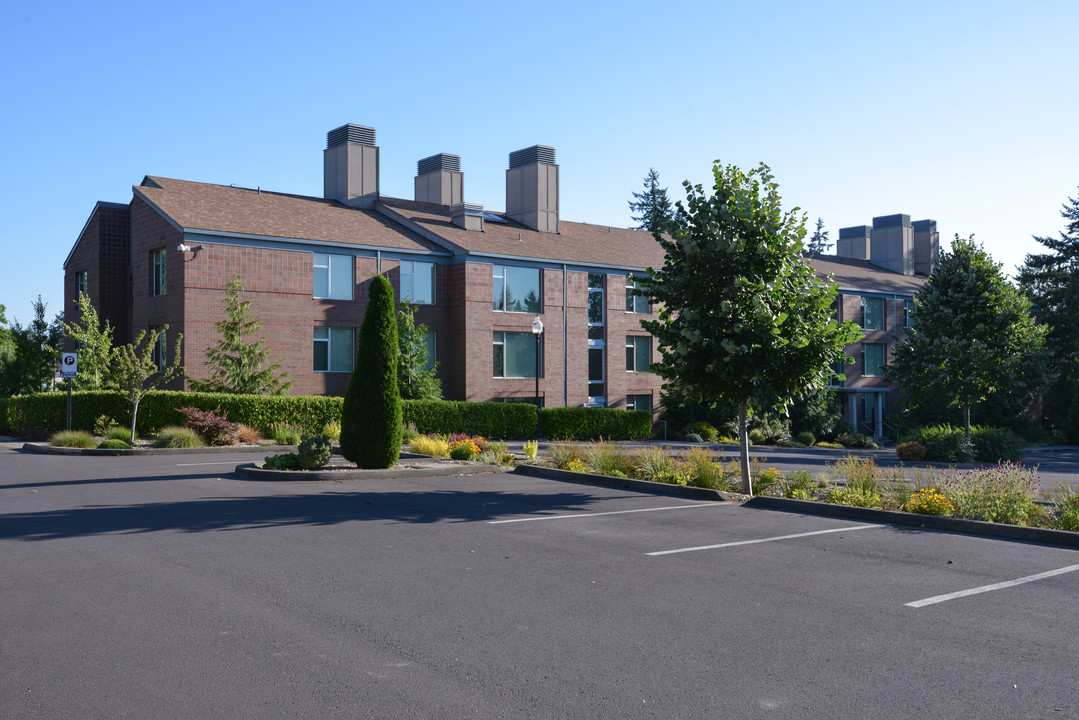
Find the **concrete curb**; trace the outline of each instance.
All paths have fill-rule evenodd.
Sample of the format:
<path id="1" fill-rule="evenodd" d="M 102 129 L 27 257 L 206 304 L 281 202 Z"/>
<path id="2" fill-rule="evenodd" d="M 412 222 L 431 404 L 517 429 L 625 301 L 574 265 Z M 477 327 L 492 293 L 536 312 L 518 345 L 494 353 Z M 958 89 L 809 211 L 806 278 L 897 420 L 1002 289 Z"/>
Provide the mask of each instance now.
<path id="1" fill-rule="evenodd" d="M 235 472 L 242 477 L 253 480 L 266 481 L 285 481 L 326 482 L 359 480 L 440 477 L 498 473 L 504 470 L 498 465 L 476 464 L 436 463 L 424 467 L 396 469 L 363 469 L 348 467 L 307 471 L 262 469 L 257 463 L 250 463 L 237 466 Z M 427 456 L 411 455 L 412 458 L 426 458 Z"/>
<path id="2" fill-rule="evenodd" d="M 626 478 L 622 478 L 529 465 L 518 465 L 513 472 L 519 474 L 549 479 L 633 490 L 692 499 L 718 501 L 729 501 L 722 492 L 710 489 Z"/>
<path id="3" fill-rule="evenodd" d="M 867 522 L 882 523 L 1019 541 L 1073 547 L 1079 547 L 1079 533 L 963 519 L 941 517 L 894 511 L 862 508 L 811 501 L 797 500 L 767 496 L 756 496 L 745 503 L 746 507 L 842 518 Z"/>
<path id="4" fill-rule="evenodd" d="M 159 455 L 194 454 L 265 453 L 297 452 L 298 446 L 294 445 L 228 446 L 194 448 L 136 448 L 122 449 L 76 448 L 58 447 L 45 443 L 28 443 L 22 444 L 22 450 L 42 454 L 66 455 L 109 456 L 136 456 Z"/>

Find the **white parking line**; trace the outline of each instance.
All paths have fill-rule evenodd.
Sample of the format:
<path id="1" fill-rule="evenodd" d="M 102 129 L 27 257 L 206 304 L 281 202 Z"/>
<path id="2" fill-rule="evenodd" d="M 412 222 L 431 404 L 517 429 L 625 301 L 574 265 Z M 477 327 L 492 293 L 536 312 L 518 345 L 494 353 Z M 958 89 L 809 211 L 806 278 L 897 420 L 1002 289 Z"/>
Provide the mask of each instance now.
<path id="1" fill-rule="evenodd" d="M 707 507 L 719 507 L 725 505 L 722 503 L 700 503 L 685 505 L 660 507 L 596 513 L 536 516 L 495 521 L 489 521 L 488 524 L 499 524 L 525 522 L 541 520 L 571 519 L 634 513 Z"/>
<path id="2" fill-rule="evenodd" d="M 235 460 L 231 461 L 205 462 L 199 463 L 181 463 L 177 464 L 178 467 L 195 466 L 220 465 L 224 464 L 227 465 L 235 465 L 236 461 Z"/>
<path id="3" fill-rule="evenodd" d="M 826 534 L 884 527 L 884 525 L 871 524 L 869 525 L 858 525 L 804 533 L 751 540 L 725 543 L 712 545 L 684 548 L 646 553 L 649 556 L 658 556 L 679 553 L 707 550 L 738 546 L 771 542 Z"/>
<path id="4" fill-rule="evenodd" d="M 1059 569 L 1028 576 L 1013 580 L 927 598 L 905 604 L 906 607 L 919 608 L 963 597 L 1011 587 L 1079 570 L 1079 565 L 1073 565 Z"/>

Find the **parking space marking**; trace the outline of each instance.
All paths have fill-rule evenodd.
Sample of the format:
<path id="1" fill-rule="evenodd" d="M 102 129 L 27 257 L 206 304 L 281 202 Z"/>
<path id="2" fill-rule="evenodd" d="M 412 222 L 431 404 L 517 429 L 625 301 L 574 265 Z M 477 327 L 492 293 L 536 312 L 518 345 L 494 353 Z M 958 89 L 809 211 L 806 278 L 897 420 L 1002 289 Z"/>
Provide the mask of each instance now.
<path id="1" fill-rule="evenodd" d="M 884 525 L 874 524 L 867 524 L 810 532 L 766 538 L 709 545 L 645 553 L 649 556 L 657 556 L 688 552 L 717 549 L 738 546 L 771 542 L 793 539 L 826 534 L 885 527 Z"/>
<path id="2" fill-rule="evenodd" d="M 932 597 L 904 604 L 906 607 L 919 608 L 959 598 L 1007 588 L 1072 572 L 1079 570 L 1079 564 L 1003 582 Z"/>
<path id="3" fill-rule="evenodd" d="M 198 463 L 178 463 L 176 467 L 196 466 L 219 465 L 235 465 L 237 461 L 233 460 L 233 461 L 204 462 Z"/>
<path id="4" fill-rule="evenodd" d="M 708 507 L 720 507 L 726 505 L 723 503 L 698 503 L 685 505 L 660 507 L 607 512 L 558 515 L 535 516 L 495 521 L 489 521 L 488 524 L 500 524 L 524 522 L 543 520 L 573 519 L 623 514 L 682 509 Z M 728 505 L 734 507 L 736 505 Z"/>

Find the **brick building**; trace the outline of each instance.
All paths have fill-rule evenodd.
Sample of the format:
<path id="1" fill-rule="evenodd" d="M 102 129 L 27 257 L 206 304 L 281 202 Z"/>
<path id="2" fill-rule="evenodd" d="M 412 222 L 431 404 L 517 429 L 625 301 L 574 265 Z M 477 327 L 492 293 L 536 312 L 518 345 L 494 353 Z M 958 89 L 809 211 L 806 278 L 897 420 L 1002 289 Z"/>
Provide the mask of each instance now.
<path id="1" fill-rule="evenodd" d="M 128 342 L 141 330 L 168 324 L 168 336 L 182 333 L 187 378 L 205 377 L 205 352 L 218 338 L 214 323 L 224 315 L 224 286 L 239 273 L 275 362 L 280 360 L 296 394 L 344 394 L 355 359 L 355 344 L 366 306 L 367 285 L 376 272 L 388 276 L 399 297 L 418 304 L 416 318 L 429 328 L 428 342 L 446 398 L 479 401 L 534 398 L 537 382 L 541 402 L 549 407 L 582 405 L 658 410 L 660 379 L 646 370 L 657 349 L 639 321 L 656 317 L 645 301 L 629 294 L 633 274 L 662 265 L 664 253 L 649 233 L 560 220 L 558 169 L 553 148 L 535 146 L 509 154 L 504 213 L 463 201 L 464 178 L 457 155 L 440 154 L 418 161 L 414 200 L 383 197 L 379 190 L 379 152 L 373 129 L 348 124 L 327 134 L 322 198 L 146 176 L 128 204 L 98 203 L 65 262 L 65 312 L 71 320 L 78 292 L 83 289 L 116 331 L 116 342 Z M 848 258 L 820 257 L 814 260 L 820 274 L 834 273 L 847 293 L 841 312 L 855 312 L 855 293 L 885 298 L 886 314 L 904 306 L 920 280 L 848 253 Z M 840 390 L 856 399 L 885 387 L 872 368 L 866 377 L 851 376 Z M 873 418 L 883 406 L 849 401 L 848 411 Z M 537 317 L 544 326 L 538 343 L 532 327 Z M 162 356 L 172 351 L 168 337 L 158 349 Z"/>

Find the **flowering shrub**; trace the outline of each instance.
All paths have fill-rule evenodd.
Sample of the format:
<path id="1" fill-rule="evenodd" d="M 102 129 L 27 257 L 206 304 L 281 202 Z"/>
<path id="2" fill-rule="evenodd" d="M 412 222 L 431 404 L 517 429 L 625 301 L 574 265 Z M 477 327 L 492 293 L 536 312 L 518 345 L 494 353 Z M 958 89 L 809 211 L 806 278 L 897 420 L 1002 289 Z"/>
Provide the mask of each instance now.
<path id="1" fill-rule="evenodd" d="M 896 448 L 896 454 L 899 460 L 904 461 L 919 461 L 925 458 L 927 451 L 924 445 L 916 441 L 907 441 L 899 444 Z"/>
<path id="2" fill-rule="evenodd" d="M 523 450 L 527 458 L 531 460 L 535 460 L 538 453 L 538 441 L 531 440 L 523 442 Z"/>
<path id="3" fill-rule="evenodd" d="M 1056 500 L 1056 517 L 1052 524 L 1055 529 L 1071 531 L 1079 531 L 1079 494 L 1069 489 L 1062 492 Z"/>
<path id="4" fill-rule="evenodd" d="M 452 459 L 459 460 L 473 460 L 481 454 L 481 450 L 471 438 L 466 439 L 459 439 L 455 441 L 451 441 L 449 445 L 449 455 Z"/>
<path id="5" fill-rule="evenodd" d="M 841 489 L 837 488 L 829 492 L 824 499 L 825 503 L 847 505 L 856 507 L 873 508 L 878 509 L 882 508 L 883 500 L 877 492 L 848 489 Z"/>
<path id="6" fill-rule="evenodd" d="M 579 459 L 574 458 L 569 461 L 563 468 L 574 472 L 586 472 L 586 468 L 583 462 Z"/>
<path id="7" fill-rule="evenodd" d="M 1035 508 L 1035 500 L 1041 493 L 1036 471 L 1026 469 L 1018 463 L 1007 462 L 996 466 L 985 467 L 958 473 L 943 483 L 942 490 L 955 507 L 954 516 L 969 519 L 1012 524 L 1023 524 Z"/>
<path id="8" fill-rule="evenodd" d="M 954 513 L 955 508 L 951 501 L 942 493 L 938 490 L 933 488 L 925 488 L 914 492 L 903 508 L 908 512 L 937 516 L 948 517 Z"/>

